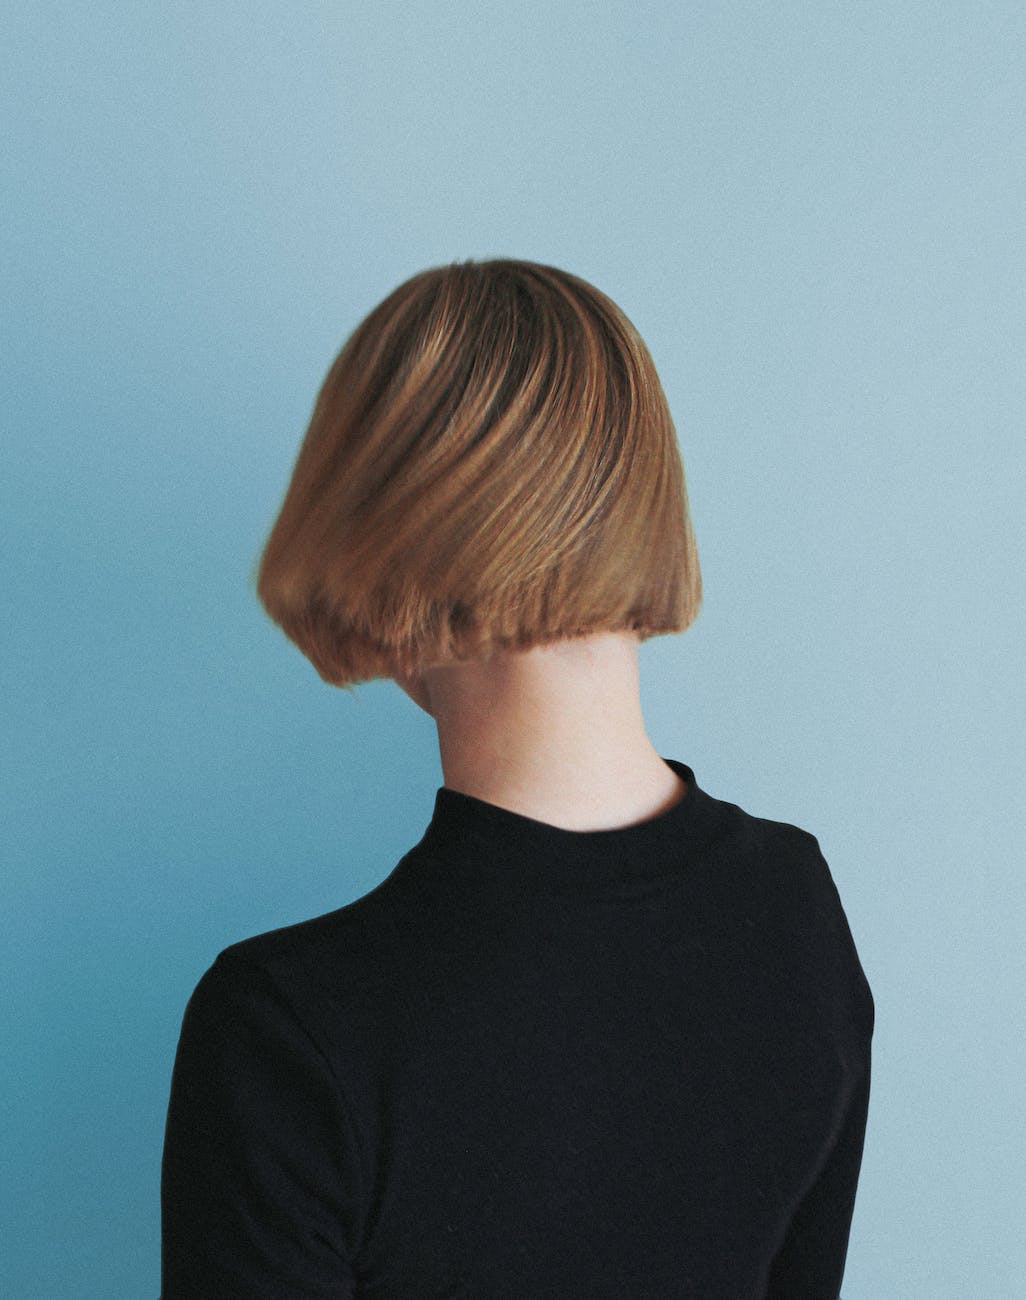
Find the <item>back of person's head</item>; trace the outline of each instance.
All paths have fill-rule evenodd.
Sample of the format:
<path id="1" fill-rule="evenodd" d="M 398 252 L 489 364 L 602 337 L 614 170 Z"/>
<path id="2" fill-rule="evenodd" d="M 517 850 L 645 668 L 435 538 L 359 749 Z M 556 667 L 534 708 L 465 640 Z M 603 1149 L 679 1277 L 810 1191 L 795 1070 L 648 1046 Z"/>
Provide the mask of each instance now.
<path id="1" fill-rule="evenodd" d="M 633 631 L 640 640 L 689 627 L 701 603 L 701 578 L 677 436 L 648 348 L 623 312 L 599 290 L 572 274 L 527 260 L 460 261 L 423 271 L 394 289 L 354 330 L 325 376 L 278 516 L 259 559 L 256 593 L 268 615 L 301 650 L 325 681 L 343 687 L 400 672 L 412 676 L 446 661 L 491 658 L 493 654 L 601 632 Z"/>

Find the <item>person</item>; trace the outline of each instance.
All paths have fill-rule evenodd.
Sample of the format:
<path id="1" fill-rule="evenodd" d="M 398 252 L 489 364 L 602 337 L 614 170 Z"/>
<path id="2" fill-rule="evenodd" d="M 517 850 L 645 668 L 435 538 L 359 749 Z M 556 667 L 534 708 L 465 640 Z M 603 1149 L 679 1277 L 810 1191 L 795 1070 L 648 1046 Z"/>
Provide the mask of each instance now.
<path id="1" fill-rule="evenodd" d="M 161 1173 L 162 1297 L 537 1298 L 683 1300 L 838 1300 L 867 1128 L 874 1004 L 835 884 L 814 834 L 708 794 L 682 759 L 662 757 L 647 734 L 640 701 L 638 646 L 649 637 L 688 628 L 703 594 L 679 443 L 650 353 L 623 311 L 587 281 L 551 266 L 505 258 L 432 267 L 400 285 L 362 320 L 327 373 L 255 578 L 259 601 L 326 682 L 346 690 L 377 677 L 394 680 L 436 724 L 444 780 L 423 836 L 375 889 L 337 910 L 228 945 L 200 978 L 185 1009 L 171 1081 Z"/>

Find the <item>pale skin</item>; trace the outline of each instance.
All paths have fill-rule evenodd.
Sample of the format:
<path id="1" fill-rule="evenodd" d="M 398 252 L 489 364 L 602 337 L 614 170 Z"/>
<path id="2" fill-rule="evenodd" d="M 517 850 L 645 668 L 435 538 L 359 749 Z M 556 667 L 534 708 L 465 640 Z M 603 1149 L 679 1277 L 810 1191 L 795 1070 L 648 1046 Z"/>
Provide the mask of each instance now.
<path id="1" fill-rule="evenodd" d="M 418 676 L 395 675 L 394 680 L 436 723 L 445 786 L 550 825 L 574 831 L 609 830 L 645 821 L 671 808 L 686 792 L 686 783 L 665 763 L 647 735 L 641 710 L 637 633 L 628 631 L 564 640 L 518 652 L 501 652 L 489 660 L 457 661 L 431 666 Z"/>

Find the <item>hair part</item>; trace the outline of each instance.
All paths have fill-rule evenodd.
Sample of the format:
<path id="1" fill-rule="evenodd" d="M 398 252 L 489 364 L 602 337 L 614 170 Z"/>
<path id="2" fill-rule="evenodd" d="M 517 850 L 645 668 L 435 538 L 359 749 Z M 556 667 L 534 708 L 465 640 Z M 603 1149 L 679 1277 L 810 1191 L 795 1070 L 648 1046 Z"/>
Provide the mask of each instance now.
<path id="1" fill-rule="evenodd" d="M 679 447 L 663 390 L 645 343 L 620 308 L 586 281 L 550 266 L 512 259 L 469 260 L 422 271 L 397 287 L 357 326 L 330 367 L 321 387 L 281 507 L 259 559 L 255 591 L 266 612 L 329 683 L 343 688 L 398 672 L 414 677 L 430 666 L 607 631 L 635 630 L 640 639 L 686 629 L 699 613 L 701 578 Z"/>

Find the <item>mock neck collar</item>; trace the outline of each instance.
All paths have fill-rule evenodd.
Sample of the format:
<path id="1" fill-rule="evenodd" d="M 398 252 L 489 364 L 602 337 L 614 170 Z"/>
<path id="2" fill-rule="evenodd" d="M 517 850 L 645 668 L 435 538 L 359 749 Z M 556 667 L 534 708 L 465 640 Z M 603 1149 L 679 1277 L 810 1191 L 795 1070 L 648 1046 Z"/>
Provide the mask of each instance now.
<path id="1" fill-rule="evenodd" d="M 678 871 L 707 839 L 715 819 L 717 801 L 701 790 L 690 767 L 677 759 L 662 759 L 686 784 L 685 793 L 663 812 L 637 823 L 613 829 L 578 831 L 557 827 L 444 786 L 437 788 L 432 819 L 412 855 L 429 857 L 447 865 L 450 876 L 464 875 L 497 883 L 509 878 L 519 885 L 529 882 L 566 884 L 651 878 Z"/>

